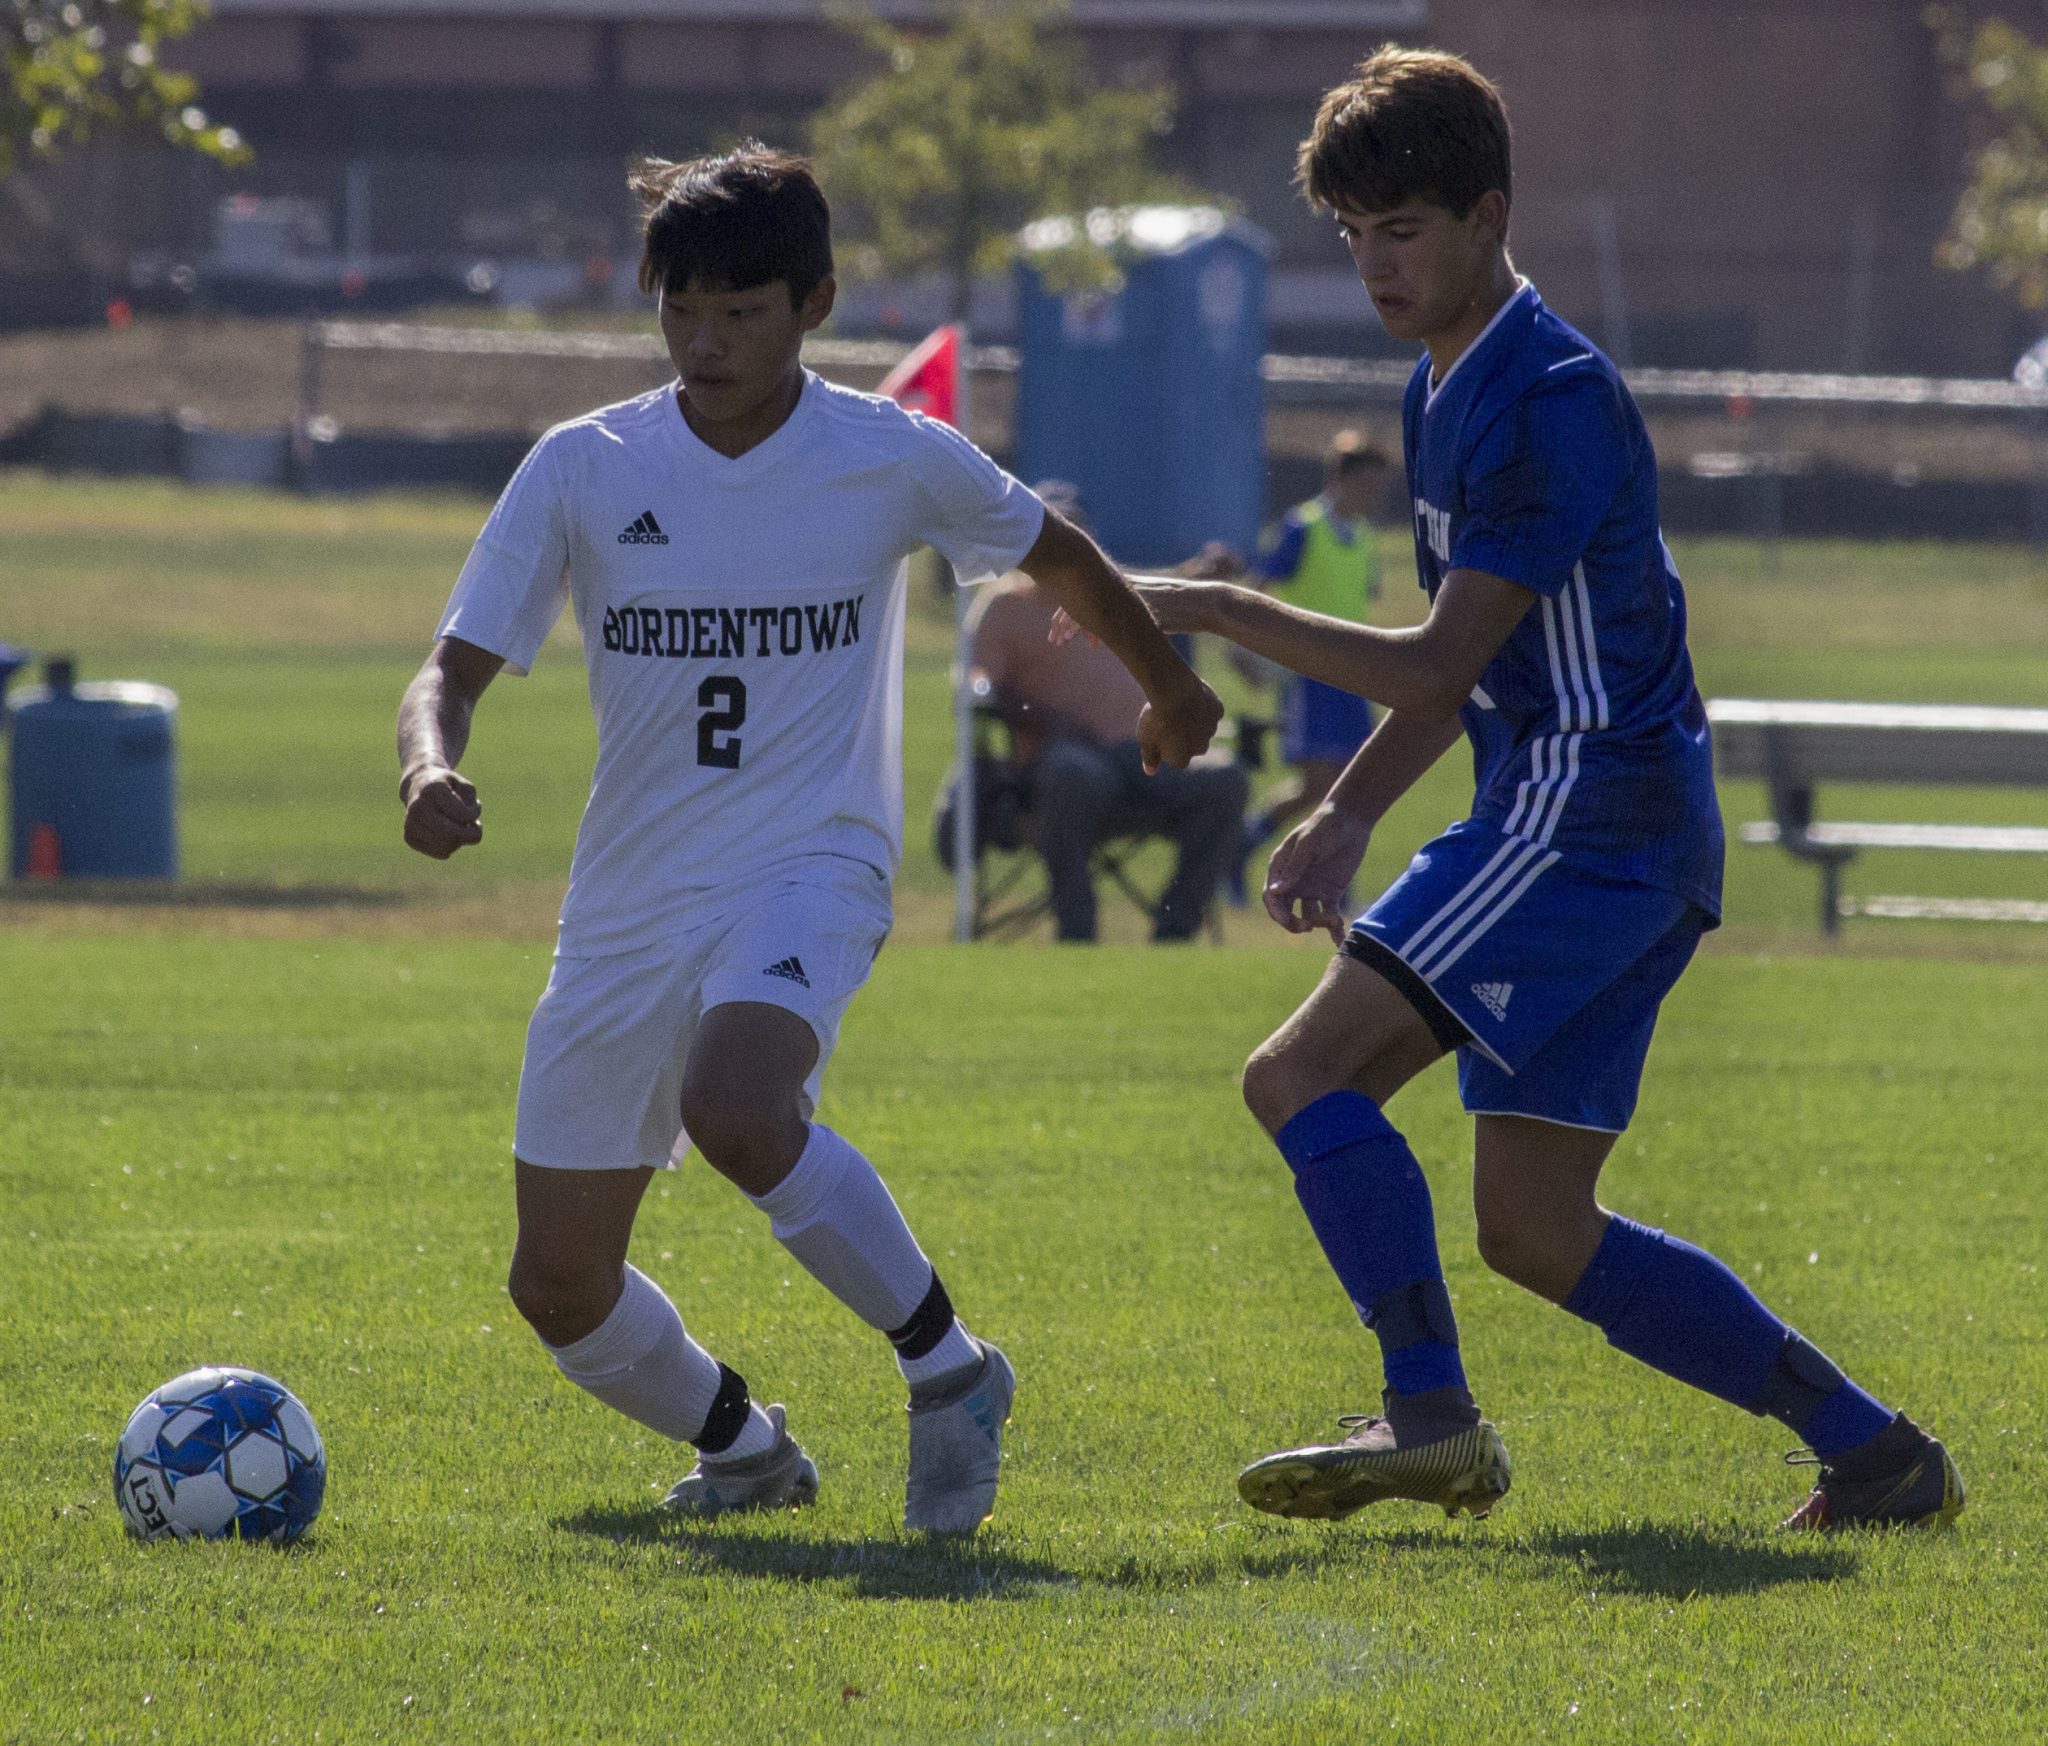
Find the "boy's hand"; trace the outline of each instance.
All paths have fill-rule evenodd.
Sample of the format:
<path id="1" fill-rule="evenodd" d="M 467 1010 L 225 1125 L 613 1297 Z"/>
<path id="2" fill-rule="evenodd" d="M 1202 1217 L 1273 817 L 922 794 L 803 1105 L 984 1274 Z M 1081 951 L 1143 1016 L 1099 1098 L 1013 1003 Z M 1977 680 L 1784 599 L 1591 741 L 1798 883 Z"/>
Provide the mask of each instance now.
<path id="1" fill-rule="evenodd" d="M 1170 697 L 1149 701 L 1140 711 L 1137 733 L 1145 773 L 1154 775 L 1163 764 L 1182 769 L 1207 749 L 1223 716 L 1223 706 L 1209 686 L 1189 670 L 1185 680 Z"/>
<path id="2" fill-rule="evenodd" d="M 1371 824 L 1325 803 L 1285 837 L 1270 859 L 1263 895 L 1264 906 L 1274 921 L 1292 933 L 1305 933 L 1321 927 L 1341 946 L 1348 923 L 1344 896 L 1370 842 Z"/>
<path id="3" fill-rule="evenodd" d="M 474 785 L 456 771 L 431 765 L 407 776 L 401 787 L 406 807 L 403 835 L 408 846 L 432 859 L 447 860 L 462 846 L 478 844 L 482 837 L 480 804 Z"/>

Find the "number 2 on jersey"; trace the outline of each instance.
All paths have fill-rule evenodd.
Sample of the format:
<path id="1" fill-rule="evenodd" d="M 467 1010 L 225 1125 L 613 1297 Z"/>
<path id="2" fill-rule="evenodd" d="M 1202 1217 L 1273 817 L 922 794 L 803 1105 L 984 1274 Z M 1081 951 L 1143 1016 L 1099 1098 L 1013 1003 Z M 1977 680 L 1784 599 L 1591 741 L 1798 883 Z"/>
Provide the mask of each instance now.
<path id="1" fill-rule="evenodd" d="M 733 769 L 740 767 L 742 743 L 736 731 L 745 723 L 747 708 L 745 684 L 736 677 L 719 676 L 706 679 L 699 688 L 697 702 L 704 712 L 698 721 L 697 761 L 700 766 Z"/>

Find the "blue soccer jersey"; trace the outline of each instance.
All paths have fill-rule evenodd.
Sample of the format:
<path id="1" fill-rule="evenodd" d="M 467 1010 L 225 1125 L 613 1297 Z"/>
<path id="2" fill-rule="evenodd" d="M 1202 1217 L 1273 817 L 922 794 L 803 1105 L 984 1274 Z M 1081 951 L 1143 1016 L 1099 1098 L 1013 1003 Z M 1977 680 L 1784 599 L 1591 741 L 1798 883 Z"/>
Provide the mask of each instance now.
<path id="1" fill-rule="evenodd" d="M 1521 585 L 1540 597 L 1495 655 L 1460 713 L 1474 750 L 1475 818 L 1597 875 L 1665 888 L 1718 917 L 1724 849 L 1706 718 L 1687 651 L 1684 591 L 1658 526 L 1654 451 L 1638 410 L 1615 368 L 1587 339 L 1549 311 L 1526 281 L 1432 391 L 1428 357 L 1420 362 L 1404 397 L 1404 448 L 1421 584 L 1432 599 L 1452 568 L 1481 570 Z"/>

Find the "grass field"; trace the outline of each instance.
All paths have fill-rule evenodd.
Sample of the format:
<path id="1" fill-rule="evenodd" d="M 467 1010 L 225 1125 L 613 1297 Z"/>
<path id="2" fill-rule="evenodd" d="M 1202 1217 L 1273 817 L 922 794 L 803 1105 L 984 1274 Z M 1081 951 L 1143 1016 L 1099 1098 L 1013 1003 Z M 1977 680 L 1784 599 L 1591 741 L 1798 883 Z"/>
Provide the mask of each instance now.
<path id="1" fill-rule="evenodd" d="M 820 1506 L 796 1518 L 684 1529 L 652 1508 L 687 1459 L 561 1383 L 503 1296 L 511 1090 L 591 748 L 573 645 L 486 700 L 472 765 L 491 809 L 487 852 L 435 869 L 397 847 L 389 716 L 479 511 L 467 502 L 336 504 L 0 479 L 0 634 L 180 690 L 187 863 L 206 901 L 149 908 L 0 897 L 0 1384 L 0 1740 L 184 1740 L 1386 1740 L 2011 1741 L 2048 1733 L 2047 1604 L 2041 1171 L 2048 1019 L 2031 931 L 1853 924 L 1838 948 L 1812 940 L 1810 877 L 1774 853 L 1734 853 L 1729 924 L 1668 1004 L 1638 1121 L 1609 1168 L 1610 1202 L 1718 1249 L 1795 1323 L 1949 1438 L 1974 1493 L 1956 1533 L 1788 1542 L 1769 1528 L 1804 1490 L 1778 1427 L 1688 1395 L 1478 1267 L 1461 1182 L 1470 1140 L 1442 1074 L 1394 1106 L 1430 1173 L 1469 1363 L 1517 1458 L 1517 1488 L 1486 1525 L 1395 1506 L 1332 1528 L 1252 1517 L 1230 1484 L 1241 1461 L 1373 1402 L 1378 1366 L 1234 1090 L 1240 1057 L 1314 980 L 1321 954 L 1235 923 L 1221 951 L 937 946 L 942 884 L 914 841 L 900 890 L 907 923 L 850 1019 L 824 1113 L 878 1159 L 974 1324 L 1004 1342 L 1024 1378 L 996 1522 L 968 1549 L 901 1537 L 902 1401 L 885 1348 L 792 1266 L 737 1194 L 694 1166 L 656 1185 L 634 1251 L 705 1339 L 792 1413 L 825 1472 Z M 1744 546 L 1680 547 L 1711 692 L 2038 701 L 2048 601 L 2020 554 L 1983 549 L 1794 547 L 1774 579 Z M 318 1415 L 334 1461 L 326 1514 L 298 1551 L 130 1545 L 112 1508 L 110 1449 L 127 1410 L 157 1381 L 204 1360 L 278 1373 Z M 921 808 L 944 760 L 942 620 L 913 633 L 909 791 Z M 1857 869 L 1855 889 L 2035 891 L 2038 871 L 1903 856 Z M 1868 816 L 2036 817 L 2037 796 L 1870 796 Z M 1367 882 L 1462 798 L 1447 767 L 1383 831 Z"/>
<path id="2" fill-rule="evenodd" d="M 431 900 L 463 925 L 543 936 L 558 899 L 595 749 L 573 631 L 562 628 L 527 680 L 501 680 L 483 704 L 467 768 L 486 798 L 489 851 L 436 866 L 406 852 L 399 843 L 391 721 L 483 511 L 460 497 L 313 503 L 255 492 L 197 491 L 147 482 L 54 482 L 0 473 L 0 638 L 78 654 L 85 676 L 154 678 L 180 694 L 185 871 L 203 898 L 214 886 L 325 887 L 330 895 Z M 1750 542 L 1681 543 L 1701 686 L 1710 695 L 2039 703 L 2048 651 L 2048 577 L 2023 550 L 1985 546 L 1794 544 L 1774 576 Z M 951 631 L 944 608 L 926 600 L 911 622 L 906 709 L 907 857 L 897 885 L 905 937 L 943 937 L 946 881 L 928 849 L 929 809 L 949 756 L 951 725 L 945 690 Z M 1729 861 L 1729 936 L 1741 945 L 1805 950 L 1813 930 L 1815 875 L 1776 850 L 1735 849 Z M 1865 854 L 1845 881 L 1846 891 L 2044 897 L 2041 869 L 2031 859 L 1893 851 Z M 1823 793 L 1836 817 L 2039 821 L 2043 798 L 2024 792 L 1878 792 Z M 1382 827 L 1361 883 L 1390 880 L 1415 843 L 1464 811 L 1471 789 L 1462 754 L 1452 753 Z M 1979 928 L 1913 924 L 1890 930 L 1882 950 L 2036 951 L 2024 929 L 1990 943 Z M 1763 815 L 1759 784 L 1728 785 L 1730 822 Z M 1419 611 L 1420 593 L 1390 586 L 1387 615 Z M 1264 921 L 1247 920 L 1230 937 L 1260 944 L 1277 937 Z M 1114 925 L 1136 939 L 1134 919 L 1109 909 Z"/>

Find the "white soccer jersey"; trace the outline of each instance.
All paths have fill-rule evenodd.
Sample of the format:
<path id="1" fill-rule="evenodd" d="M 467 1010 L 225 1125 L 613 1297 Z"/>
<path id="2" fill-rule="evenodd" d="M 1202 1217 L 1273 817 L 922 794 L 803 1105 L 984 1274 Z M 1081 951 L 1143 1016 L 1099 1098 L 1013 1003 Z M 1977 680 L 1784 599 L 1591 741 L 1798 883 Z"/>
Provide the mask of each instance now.
<path id="1" fill-rule="evenodd" d="M 773 435 L 735 459 L 708 448 L 684 422 L 674 385 L 568 422 L 546 433 L 509 483 L 467 559 L 437 633 L 481 646 L 524 674 L 568 601 L 581 631 L 600 746 L 589 801 L 580 827 L 556 950 L 565 955 L 608 955 L 651 943 L 716 890 L 750 883 L 797 855 L 840 854 L 892 873 L 901 850 L 902 558 L 930 543 L 969 581 L 1012 569 L 1039 536 L 1044 508 L 1033 494 L 950 427 L 806 373 L 797 409 Z"/>

